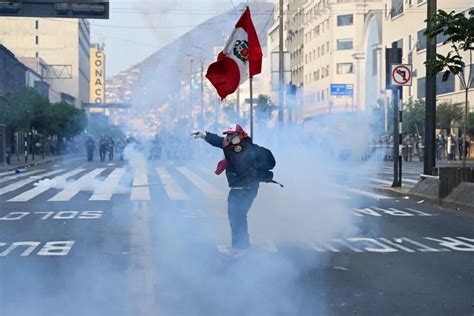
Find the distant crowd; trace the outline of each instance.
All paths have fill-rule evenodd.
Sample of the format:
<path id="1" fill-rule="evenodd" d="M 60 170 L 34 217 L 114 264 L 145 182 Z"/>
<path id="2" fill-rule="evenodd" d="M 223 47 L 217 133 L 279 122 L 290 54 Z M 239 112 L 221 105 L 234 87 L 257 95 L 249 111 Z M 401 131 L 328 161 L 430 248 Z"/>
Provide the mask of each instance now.
<path id="1" fill-rule="evenodd" d="M 461 137 L 458 138 L 454 135 L 444 136 L 440 134 L 436 137 L 436 156 L 438 160 L 444 160 L 453 161 L 458 159 L 461 160 L 465 157 L 470 158 L 471 144 L 471 140 L 469 136 L 467 138 Z M 414 135 L 409 135 L 403 138 L 401 155 L 405 161 L 413 161 L 413 159 L 418 159 L 419 161 L 423 161 L 424 147 L 424 141 L 423 137 Z M 373 152 L 377 152 L 382 159 L 386 161 L 393 160 L 392 154 L 393 146 L 393 136 L 386 135 L 376 139 L 371 147 Z M 465 144 L 465 149 L 463 149 L 463 141 Z"/>

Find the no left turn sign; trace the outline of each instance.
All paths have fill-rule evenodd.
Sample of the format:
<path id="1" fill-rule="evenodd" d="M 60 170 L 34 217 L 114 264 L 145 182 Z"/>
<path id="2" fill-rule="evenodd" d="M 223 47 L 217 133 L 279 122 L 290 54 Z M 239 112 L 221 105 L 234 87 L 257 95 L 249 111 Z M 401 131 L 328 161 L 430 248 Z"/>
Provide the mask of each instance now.
<path id="1" fill-rule="evenodd" d="M 413 69 L 411 64 L 398 64 L 396 65 L 392 65 L 392 84 L 396 86 L 411 86 L 412 84 L 413 73 Z"/>

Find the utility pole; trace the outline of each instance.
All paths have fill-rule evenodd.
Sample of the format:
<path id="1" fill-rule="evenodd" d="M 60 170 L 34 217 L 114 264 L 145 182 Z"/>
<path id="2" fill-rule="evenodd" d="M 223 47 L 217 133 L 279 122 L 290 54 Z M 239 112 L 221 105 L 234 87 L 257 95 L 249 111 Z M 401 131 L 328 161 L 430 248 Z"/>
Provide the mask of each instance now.
<path id="1" fill-rule="evenodd" d="M 279 3 L 279 108 L 278 115 L 279 123 L 282 124 L 284 123 L 284 49 L 283 51 L 284 45 L 284 38 L 283 34 L 284 30 L 284 20 L 283 16 L 284 10 L 283 11 L 284 1 L 280 0 Z"/>
<path id="2" fill-rule="evenodd" d="M 386 88 L 392 90 L 393 127 L 393 148 L 392 152 L 393 164 L 393 180 L 392 187 L 401 187 L 401 164 L 400 149 L 401 141 L 399 121 L 400 121 L 401 117 L 399 110 L 399 105 L 401 98 L 401 87 L 394 85 L 392 81 L 392 73 L 391 69 L 393 64 L 400 64 L 402 60 L 402 49 L 398 48 L 397 43 L 393 41 L 392 47 L 386 49 Z"/>
<path id="3" fill-rule="evenodd" d="M 427 74 L 426 79 L 426 98 L 425 117 L 426 121 L 425 126 L 424 169 L 423 173 L 431 176 L 436 165 L 435 131 L 436 125 L 436 75 L 428 76 Z M 436 60 L 436 37 L 429 38 L 431 37 L 426 36 L 427 45 L 426 61 Z M 427 7 L 428 29 L 430 26 L 430 22 L 429 22 L 436 13 L 437 9 L 437 0 L 428 0 Z M 428 66 L 426 66 L 426 72 L 428 75 Z"/>

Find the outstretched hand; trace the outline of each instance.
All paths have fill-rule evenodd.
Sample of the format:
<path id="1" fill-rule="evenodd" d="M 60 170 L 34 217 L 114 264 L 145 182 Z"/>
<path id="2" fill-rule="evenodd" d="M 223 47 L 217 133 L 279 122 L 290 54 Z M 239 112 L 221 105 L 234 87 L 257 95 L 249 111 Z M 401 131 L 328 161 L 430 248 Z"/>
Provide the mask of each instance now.
<path id="1" fill-rule="evenodd" d="M 195 130 L 197 131 L 193 131 L 190 133 L 195 139 L 204 138 L 206 137 L 206 132 L 202 131 Z"/>

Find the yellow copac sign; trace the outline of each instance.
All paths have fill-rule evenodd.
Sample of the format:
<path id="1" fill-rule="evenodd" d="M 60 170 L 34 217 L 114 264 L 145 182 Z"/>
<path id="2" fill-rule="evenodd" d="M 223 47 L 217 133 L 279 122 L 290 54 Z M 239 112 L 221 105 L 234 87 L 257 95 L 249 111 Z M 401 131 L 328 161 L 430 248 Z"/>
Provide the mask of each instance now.
<path id="1" fill-rule="evenodd" d="M 91 71 L 90 80 L 90 103 L 105 103 L 105 58 L 104 51 L 97 47 L 92 47 L 90 50 L 90 56 L 91 60 L 90 67 Z"/>

